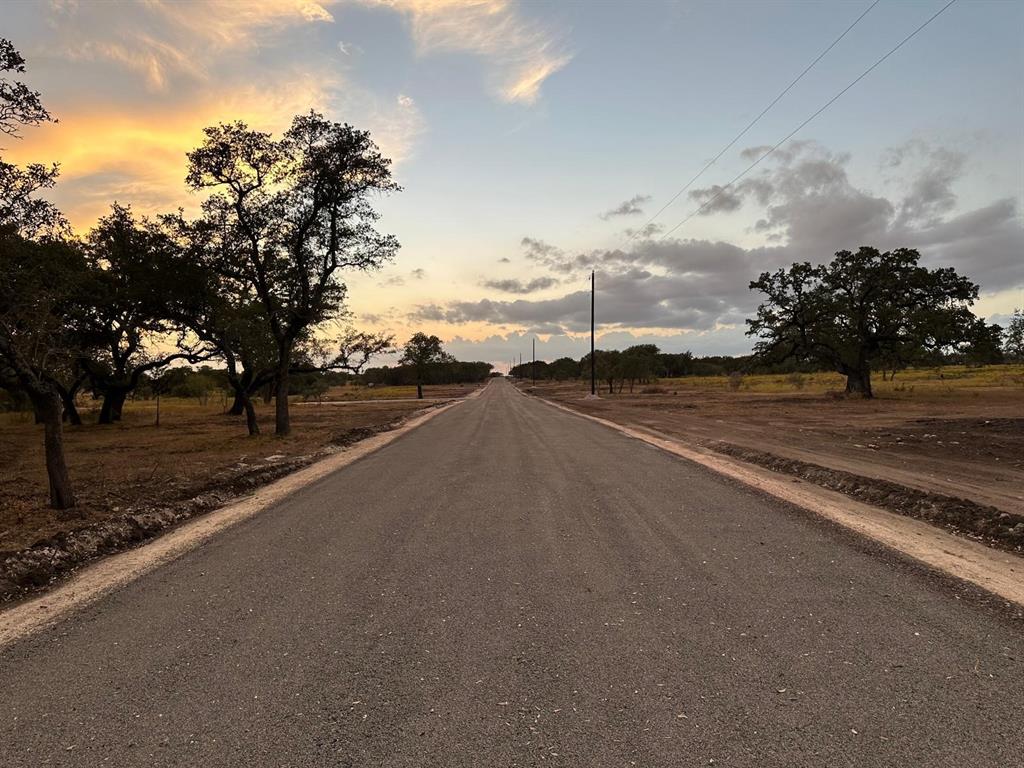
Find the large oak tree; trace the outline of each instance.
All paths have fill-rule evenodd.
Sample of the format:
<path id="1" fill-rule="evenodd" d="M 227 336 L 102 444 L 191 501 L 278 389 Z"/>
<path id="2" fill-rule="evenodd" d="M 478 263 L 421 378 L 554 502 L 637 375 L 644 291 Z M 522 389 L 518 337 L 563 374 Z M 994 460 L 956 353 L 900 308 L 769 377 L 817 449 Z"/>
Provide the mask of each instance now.
<path id="1" fill-rule="evenodd" d="M 916 250 L 903 248 L 885 252 L 862 246 L 857 252 L 839 251 L 831 262 L 818 266 L 800 262 L 772 273 L 764 273 L 749 285 L 766 296 L 754 319 L 748 319 L 748 334 L 758 337 L 754 353 L 768 361 L 796 358 L 829 367 L 846 377 L 846 393 L 872 398 L 871 373 L 880 360 L 913 360 L 924 350 L 938 350 L 971 341 L 976 333 L 978 320 L 969 309 L 978 296 L 978 287 L 951 268 L 928 269 L 919 265 L 920 255 Z"/>
<path id="2" fill-rule="evenodd" d="M 90 268 L 89 281 L 91 300 L 67 318 L 75 325 L 87 352 L 81 356 L 80 362 L 92 381 L 93 389 L 103 396 L 99 419 L 101 425 L 119 421 L 125 400 L 138 386 L 142 378 L 178 360 L 194 363 L 209 359 L 213 351 L 211 346 L 193 338 L 174 322 L 171 306 L 177 293 L 186 288 L 177 267 L 178 244 L 156 223 L 145 219 L 137 221 L 129 208 L 115 203 L 108 215 L 101 218 L 84 241 Z"/>
<path id="3" fill-rule="evenodd" d="M 390 173 L 390 161 L 382 156 L 368 133 L 312 113 L 295 117 L 289 130 L 279 140 L 239 122 L 206 128 L 204 143 L 189 154 L 188 184 L 193 188 L 213 190 L 202 210 L 211 241 L 206 249 L 206 264 L 224 280 L 235 282 L 237 294 L 250 291 L 258 303 L 275 348 L 274 373 L 276 389 L 275 432 L 280 435 L 289 433 L 289 377 L 297 345 L 316 327 L 341 315 L 345 294 L 343 271 L 373 269 L 392 258 L 399 245 L 393 236 L 379 234 L 372 225 L 379 217 L 372 204 L 373 196 L 399 190 Z"/>

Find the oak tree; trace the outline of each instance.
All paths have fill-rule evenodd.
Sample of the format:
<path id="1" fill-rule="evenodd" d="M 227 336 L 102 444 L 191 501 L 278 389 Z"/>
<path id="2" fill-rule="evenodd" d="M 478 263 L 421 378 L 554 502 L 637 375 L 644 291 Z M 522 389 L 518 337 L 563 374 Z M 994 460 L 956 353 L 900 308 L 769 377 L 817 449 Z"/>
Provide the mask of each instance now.
<path id="1" fill-rule="evenodd" d="M 391 178 L 390 161 L 382 156 L 368 132 L 327 120 L 323 115 L 312 112 L 295 117 L 288 131 L 279 139 L 238 122 L 206 128 L 204 144 L 189 153 L 188 183 L 193 189 L 213 191 L 202 207 L 208 230 L 216 239 L 207 252 L 209 266 L 223 278 L 252 293 L 262 306 L 262 314 L 275 347 L 276 433 L 283 436 L 290 431 L 288 400 L 290 371 L 297 344 L 316 327 L 341 315 L 346 291 L 341 274 L 346 270 L 371 270 L 391 259 L 399 246 L 395 237 L 378 233 L 372 225 L 380 217 L 372 205 L 373 196 L 401 189 Z"/>
<path id="2" fill-rule="evenodd" d="M 129 208 L 115 203 L 108 215 L 101 218 L 84 241 L 90 268 L 89 285 L 92 300 L 69 318 L 77 327 L 87 351 L 79 361 L 88 374 L 94 390 L 103 396 L 98 423 L 109 424 L 120 420 L 124 403 L 144 377 L 178 360 L 195 363 L 210 359 L 213 351 L 209 345 L 194 339 L 174 322 L 170 306 L 180 288 L 176 254 L 178 245 L 156 223 L 145 219 L 137 221 Z"/>
<path id="3" fill-rule="evenodd" d="M 439 337 L 418 332 L 411 337 L 405 344 L 399 363 L 413 367 L 416 375 L 417 393 L 417 398 L 422 399 L 424 394 L 422 388 L 425 375 L 431 366 L 442 363 L 454 362 L 454 357 L 443 350 L 442 342 Z"/>
<path id="4" fill-rule="evenodd" d="M 772 273 L 764 273 L 749 286 L 765 295 L 754 319 L 748 319 L 748 334 L 757 337 L 755 352 L 763 361 L 776 362 L 792 357 L 831 368 L 846 377 L 846 392 L 872 398 L 871 372 L 881 360 L 911 360 L 923 350 L 939 350 L 969 341 L 978 321 L 969 309 L 978 296 L 978 287 L 951 268 L 930 269 L 919 265 L 920 255 L 916 250 L 902 248 L 885 252 L 862 246 L 857 252 L 839 251 L 831 262 L 818 266 L 800 262 Z"/>

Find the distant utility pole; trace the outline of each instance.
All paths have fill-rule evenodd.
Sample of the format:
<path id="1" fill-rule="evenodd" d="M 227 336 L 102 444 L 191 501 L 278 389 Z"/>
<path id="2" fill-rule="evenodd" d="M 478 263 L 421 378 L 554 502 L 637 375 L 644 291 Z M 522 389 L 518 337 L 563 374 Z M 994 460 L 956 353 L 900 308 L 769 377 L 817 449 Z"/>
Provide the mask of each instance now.
<path id="1" fill-rule="evenodd" d="M 596 396 L 596 372 L 595 349 L 595 271 L 592 270 L 591 281 L 592 294 L 591 299 L 591 394 L 592 396 Z"/>
<path id="2" fill-rule="evenodd" d="M 533 350 L 532 355 L 533 355 L 531 369 L 532 383 L 535 387 L 536 381 L 536 339 L 534 336 L 532 347 Z"/>

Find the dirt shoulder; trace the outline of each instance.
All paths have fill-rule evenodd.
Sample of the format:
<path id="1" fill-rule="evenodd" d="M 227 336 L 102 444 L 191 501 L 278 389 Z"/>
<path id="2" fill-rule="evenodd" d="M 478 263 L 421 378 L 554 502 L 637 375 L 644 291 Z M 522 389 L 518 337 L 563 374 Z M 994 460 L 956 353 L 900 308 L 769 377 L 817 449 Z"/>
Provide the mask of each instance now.
<path id="1" fill-rule="evenodd" d="M 54 582 L 89 560 L 134 546 L 183 521 L 210 511 L 356 442 L 395 428 L 425 408 L 435 408 L 452 400 L 450 393 L 425 405 L 415 400 L 380 402 L 368 400 L 340 408 L 310 405 L 293 408 L 291 436 L 279 439 L 272 434 L 270 405 L 261 417 L 266 435 L 247 437 L 243 419 L 223 414 L 223 403 L 202 405 L 194 401 L 163 402 L 160 427 L 155 426 L 155 403 L 139 403 L 126 410 L 123 423 L 104 427 L 88 423 L 66 429 L 68 462 L 80 504 L 73 513 L 58 513 L 48 508 L 40 429 L 27 416 L 8 414 L 0 427 L 0 466 L 6 467 L 0 479 L 0 600 L 16 599 Z"/>
<path id="2" fill-rule="evenodd" d="M 911 397 L 883 397 L 872 401 L 838 400 L 822 393 L 730 392 L 723 381 L 721 388 L 687 389 L 665 382 L 643 393 L 603 395 L 597 400 L 585 399 L 586 390 L 576 382 L 538 385 L 534 393 L 586 414 L 712 450 L 836 490 L 858 500 L 942 526 L 955 533 L 1020 554 L 1024 549 L 1024 388 L 978 388 L 926 393 Z"/>

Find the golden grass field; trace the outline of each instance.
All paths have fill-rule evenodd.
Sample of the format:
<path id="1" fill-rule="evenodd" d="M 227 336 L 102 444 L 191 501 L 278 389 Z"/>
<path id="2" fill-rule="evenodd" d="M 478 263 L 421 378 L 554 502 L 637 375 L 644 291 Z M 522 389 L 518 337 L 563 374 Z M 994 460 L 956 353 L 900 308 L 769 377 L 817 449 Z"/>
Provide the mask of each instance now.
<path id="1" fill-rule="evenodd" d="M 958 396 L 977 389 L 992 388 L 1024 388 L 1024 365 L 991 365 L 982 367 L 948 366 L 937 368 L 913 368 L 898 372 L 894 380 L 883 380 L 881 372 L 873 375 L 872 383 L 875 397 L 909 398 L 917 394 Z M 806 392 L 812 394 L 823 394 L 830 391 L 843 391 L 846 379 L 838 373 L 820 372 L 804 374 L 761 374 L 743 375 L 739 380 L 739 391 L 762 393 Z M 679 391 L 692 390 L 732 390 L 736 385 L 726 376 L 696 376 L 692 377 L 659 379 L 654 385 Z"/>
<path id="2" fill-rule="evenodd" d="M 370 387 L 359 384 L 347 384 L 342 386 L 333 387 L 323 396 L 325 401 L 375 400 L 398 399 L 415 399 L 417 394 L 416 385 L 400 386 L 380 386 Z M 477 385 L 450 384 L 452 385 L 424 385 L 424 398 L 445 398 L 461 396 L 473 390 Z"/>

